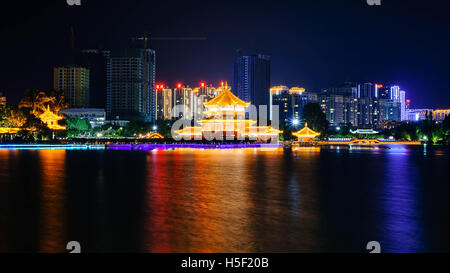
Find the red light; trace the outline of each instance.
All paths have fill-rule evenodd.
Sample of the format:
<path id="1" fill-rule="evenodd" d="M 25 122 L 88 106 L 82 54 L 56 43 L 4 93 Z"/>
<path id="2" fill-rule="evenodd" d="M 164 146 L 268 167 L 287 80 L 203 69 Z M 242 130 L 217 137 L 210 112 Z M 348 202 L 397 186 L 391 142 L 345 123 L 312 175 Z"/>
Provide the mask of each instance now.
<path id="1" fill-rule="evenodd" d="M 156 85 L 156 89 L 159 89 L 161 87 L 158 85 Z"/>
<path id="2" fill-rule="evenodd" d="M 379 84 L 378 86 L 377 84 L 377 88 L 383 88 L 383 85 Z"/>
<path id="3" fill-rule="evenodd" d="M 203 82 L 202 81 L 200 85 L 202 88 L 205 87 L 205 83 Z"/>
<path id="4" fill-rule="evenodd" d="M 181 88 L 182 86 L 181 82 L 180 84 L 179 82 L 177 85 L 177 88 Z"/>
<path id="5" fill-rule="evenodd" d="M 224 82 L 222 80 L 220 83 L 221 86 L 224 86 Z"/>

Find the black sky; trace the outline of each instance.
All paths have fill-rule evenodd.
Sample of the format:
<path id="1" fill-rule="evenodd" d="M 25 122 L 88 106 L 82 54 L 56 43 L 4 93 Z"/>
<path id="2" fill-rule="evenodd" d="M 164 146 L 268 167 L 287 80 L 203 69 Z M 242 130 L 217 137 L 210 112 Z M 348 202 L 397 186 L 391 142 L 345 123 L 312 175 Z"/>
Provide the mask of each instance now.
<path id="1" fill-rule="evenodd" d="M 256 1 L 170 1 L 129 0 L 120 1 L 82 0 L 82 7 L 69 7 L 65 0 L 52 1 L 14 1 L 2 3 L 0 21 L 0 91 L 7 94 L 9 102 L 16 104 L 27 88 L 47 89 L 52 87 L 52 66 L 70 63 L 71 25 L 75 28 L 77 49 L 100 47 L 115 48 L 128 45 L 130 37 L 148 33 L 154 37 L 207 37 L 205 41 L 154 41 L 151 45 L 157 52 L 157 81 L 172 85 L 179 81 L 193 85 L 202 80 L 212 83 L 231 79 L 231 66 L 236 50 L 240 48 L 249 53 L 264 53 L 272 56 L 272 84 L 299 85 L 313 91 L 346 81 L 361 82 L 369 81 L 386 84 L 398 84 L 406 91 L 414 108 L 450 108 L 450 93 L 448 79 L 450 72 L 450 21 L 445 1 L 382 0 L 382 6 L 368 6 L 366 0 Z"/>

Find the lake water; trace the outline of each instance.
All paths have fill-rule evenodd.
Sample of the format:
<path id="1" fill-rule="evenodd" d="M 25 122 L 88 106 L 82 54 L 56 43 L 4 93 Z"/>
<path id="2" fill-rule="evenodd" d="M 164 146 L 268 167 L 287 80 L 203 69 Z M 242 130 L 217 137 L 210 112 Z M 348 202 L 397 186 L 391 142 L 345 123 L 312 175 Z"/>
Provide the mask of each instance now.
<path id="1" fill-rule="evenodd" d="M 301 148 L 294 151 L 278 149 L 186 150 L 163 151 L 77 150 L 0 150 L 0 252 L 67 252 L 65 248 L 68 241 L 80 241 L 83 252 L 367 252 L 366 245 L 369 241 L 379 241 L 383 252 L 450 252 L 450 151 L 449 147 L 394 146 L 390 149 L 346 148 Z"/>

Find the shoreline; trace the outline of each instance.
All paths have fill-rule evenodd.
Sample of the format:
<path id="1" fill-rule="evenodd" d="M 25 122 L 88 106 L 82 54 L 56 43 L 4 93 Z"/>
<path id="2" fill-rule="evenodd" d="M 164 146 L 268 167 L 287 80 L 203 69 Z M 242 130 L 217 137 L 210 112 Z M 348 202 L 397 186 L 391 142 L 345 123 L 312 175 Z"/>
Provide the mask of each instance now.
<path id="1" fill-rule="evenodd" d="M 213 143 L 209 144 L 203 143 L 163 143 L 113 144 L 77 144 L 73 143 L 65 144 L 0 144 L 0 150 L 66 150 L 117 150 L 140 151 L 163 150 L 196 149 L 203 150 L 226 149 L 228 150 L 233 149 L 289 149 L 308 148 L 315 147 L 319 148 L 334 147 L 379 147 L 388 148 L 392 145 L 405 146 L 420 146 L 416 143 L 410 143 L 404 142 L 394 143 L 373 144 L 359 144 L 337 143 L 322 143 L 307 145 L 299 145 L 296 143 L 290 145 L 281 143 L 227 143 L 219 144 Z M 430 145 L 433 146 L 449 146 L 447 145 Z"/>
<path id="2" fill-rule="evenodd" d="M 275 149 L 284 148 L 283 144 L 271 144 L 261 143 L 247 144 L 243 143 L 229 144 L 210 144 L 188 143 L 174 143 L 170 144 L 162 143 L 153 144 L 151 144 L 0 144 L 0 150 L 55 150 L 59 149 L 72 150 L 121 150 L 138 151 L 161 150 L 190 149 Z"/>

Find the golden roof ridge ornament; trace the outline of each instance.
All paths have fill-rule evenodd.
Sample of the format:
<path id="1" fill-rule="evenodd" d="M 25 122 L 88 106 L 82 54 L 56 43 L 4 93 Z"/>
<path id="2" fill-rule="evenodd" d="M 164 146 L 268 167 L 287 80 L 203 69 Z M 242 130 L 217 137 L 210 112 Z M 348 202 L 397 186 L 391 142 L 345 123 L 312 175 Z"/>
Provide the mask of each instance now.
<path id="1" fill-rule="evenodd" d="M 248 102 L 244 102 L 244 101 L 240 99 L 229 90 L 228 87 L 227 82 L 226 84 L 223 91 L 217 96 L 211 100 L 202 104 L 205 106 L 240 106 L 247 107 L 252 103 Z"/>

